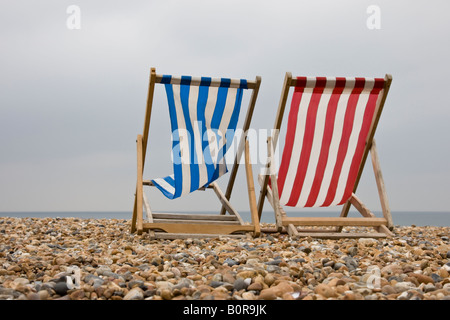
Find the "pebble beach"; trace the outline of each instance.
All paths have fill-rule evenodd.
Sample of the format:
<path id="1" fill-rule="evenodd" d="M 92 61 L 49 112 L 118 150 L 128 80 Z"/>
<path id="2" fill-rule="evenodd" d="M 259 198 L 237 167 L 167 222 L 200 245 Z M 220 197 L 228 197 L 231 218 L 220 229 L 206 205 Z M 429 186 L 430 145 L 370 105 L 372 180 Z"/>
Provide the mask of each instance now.
<path id="1" fill-rule="evenodd" d="M 115 219 L 48 218 L 20 218 L 0 217 L 0 300 L 328 300 L 450 300 L 450 227 L 437 227 L 395 226 L 394 237 L 379 240 L 369 238 L 332 240 L 307 238 L 293 239 L 286 234 L 264 233 L 258 238 L 239 239 L 224 237 L 201 239 L 152 240 L 148 234 L 139 235 L 130 233 L 130 220 Z"/>

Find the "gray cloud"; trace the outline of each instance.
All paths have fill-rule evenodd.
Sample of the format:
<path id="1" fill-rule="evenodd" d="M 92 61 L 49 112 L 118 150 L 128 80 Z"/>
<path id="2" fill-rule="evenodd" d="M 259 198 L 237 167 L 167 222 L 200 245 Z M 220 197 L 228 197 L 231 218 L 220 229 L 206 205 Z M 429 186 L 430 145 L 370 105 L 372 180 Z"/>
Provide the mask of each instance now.
<path id="1" fill-rule="evenodd" d="M 249 78 L 262 75 L 262 85 L 253 120 L 253 128 L 272 128 L 285 71 L 298 75 L 349 76 L 382 76 L 390 72 L 394 79 L 376 137 L 392 210 L 448 210 L 447 195 L 450 185 L 450 170 L 448 164 L 450 139 L 447 79 L 449 68 L 450 45 L 447 39 L 450 23 L 447 17 L 450 7 L 447 1 L 434 1 L 432 6 L 410 1 L 276 1 L 68 1 L 3 1 L 0 13 L 0 85 L 2 92 L 0 96 L 0 211 L 43 210 L 131 210 L 136 178 L 136 135 L 142 131 L 150 66 L 155 66 L 159 73 L 201 76 Z M 164 90 L 161 85 L 156 92 L 146 168 L 148 178 L 170 174 L 170 135 Z M 190 195 L 185 199 L 170 202 L 151 190 L 152 203 L 161 210 L 185 209 L 186 205 L 198 210 L 217 207 L 213 195 L 203 202 L 205 195 Z M 369 207 L 378 210 L 379 204 L 370 166 L 367 166 L 360 187 L 361 197 Z M 369 30 L 366 26 L 367 6 L 377 4 L 381 10 L 381 30 Z M 81 8 L 81 30 L 68 30 L 66 8 L 73 3 Z M 246 194 L 243 171 L 241 167 L 235 194 Z M 247 198 L 234 196 L 237 209 L 248 210 Z M 254 165 L 255 174 L 260 166 Z"/>

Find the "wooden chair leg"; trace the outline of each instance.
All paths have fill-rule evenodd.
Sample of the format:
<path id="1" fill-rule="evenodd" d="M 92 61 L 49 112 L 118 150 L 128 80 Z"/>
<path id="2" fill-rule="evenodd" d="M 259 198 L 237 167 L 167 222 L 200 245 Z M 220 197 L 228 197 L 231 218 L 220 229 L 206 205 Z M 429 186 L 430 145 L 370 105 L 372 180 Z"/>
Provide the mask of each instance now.
<path id="1" fill-rule="evenodd" d="M 136 198 L 136 216 L 137 232 L 139 235 L 142 234 L 143 228 L 143 159 L 142 155 L 143 149 L 143 139 L 142 135 L 138 135 L 137 140 L 137 175 Z"/>
<path id="2" fill-rule="evenodd" d="M 245 145 L 245 163 L 246 175 L 248 191 L 249 203 L 252 223 L 254 227 L 254 237 L 260 237 L 260 224 L 258 216 L 256 201 L 255 191 L 253 178 L 253 174 L 251 166 L 249 146 L 249 142 L 246 138 Z"/>
<path id="3" fill-rule="evenodd" d="M 387 225 L 388 229 L 393 230 L 393 222 L 388 200 L 387 194 L 382 173 L 375 141 L 373 138 L 371 149 L 370 150 L 373 168 L 377 185 L 380 200 L 383 214 L 384 218 L 386 219 L 388 223 Z"/>
<path id="4" fill-rule="evenodd" d="M 131 224 L 131 233 L 134 233 L 136 231 L 136 227 L 137 211 L 137 191 L 136 189 L 135 198 L 133 212 Z"/>
<path id="5" fill-rule="evenodd" d="M 273 198 L 272 200 L 274 208 L 275 213 L 276 223 L 277 229 L 281 232 L 283 226 L 282 223 L 282 214 L 280 209 L 279 196 L 277 184 L 277 180 L 276 173 L 274 166 L 274 161 L 273 157 L 274 151 L 271 137 L 269 137 L 268 140 L 268 152 L 270 161 L 269 170 L 270 172 L 271 186 Z"/>

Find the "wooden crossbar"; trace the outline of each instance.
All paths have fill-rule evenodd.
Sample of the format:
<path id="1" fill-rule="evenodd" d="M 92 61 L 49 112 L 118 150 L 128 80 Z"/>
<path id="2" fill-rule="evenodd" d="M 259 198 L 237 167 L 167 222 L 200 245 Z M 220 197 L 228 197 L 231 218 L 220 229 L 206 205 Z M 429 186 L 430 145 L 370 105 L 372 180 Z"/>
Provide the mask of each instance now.
<path id="1" fill-rule="evenodd" d="M 212 224 L 210 223 L 218 224 L 237 225 L 241 224 L 237 220 L 233 221 L 229 221 L 211 220 L 197 220 L 185 219 L 187 220 L 180 219 L 176 220 L 172 219 L 153 219 L 154 223 L 178 223 L 182 224 L 183 223 L 188 224 L 194 222 L 197 224 Z"/>
<path id="2" fill-rule="evenodd" d="M 323 233 L 317 232 L 315 233 L 299 232 L 294 236 L 298 238 L 305 237 L 309 237 L 325 239 L 330 239 L 351 238 L 385 238 L 388 236 L 384 233 L 375 233 L 371 232 L 363 233 L 347 233 L 343 232 Z"/>
<path id="3" fill-rule="evenodd" d="M 156 229 L 160 229 L 165 231 L 169 233 L 184 233 L 187 229 L 190 233 L 199 234 L 203 234 L 207 231 L 212 234 L 230 234 L 236 232 L 250 232 L 254 231 L 254 226 L 250 225 L 221 225 L 214 223 L 208 223 L 210 224 L 196 223 L 143 223 L 143 230 Z"/>
<path id="4" fill-rule="evenodd" d="M 298 226 L 375 226 L 386 225 L 387 222 L 385 218 L 360 218 L 338 217 L 282 217 L 282 224 L 286 226 L 291 224 Z"/>
<path id="5" fill-rule="evenodd" d="M 187 214 L 167 213 L 152 213 L 153 219 L 175 219 L 196 220 L 205 220 L 226 221 L 235 221 L 237 220 L 235 216 L 228 215 L 208 214 Z"/>
<path id="6" fill-rule="evenodd" d="M 240 239 L 245 238 L 248 236 L 241 234 L 229 234 L 225 235 L 217 234 L 208 234 L 200 233 L 196 234 L 192 233 L 173 233 L 159 232 L 155 232 L 154 236 L 151 238 L 156 239 L 185 239 L 189 238 L 194 239 L 217 238 L 224 237 L 229 238 L 233 238 Z"/>
<path id="7" fill-rule="evenodd" d="M 247 84 L 247 89 L 255 89 L 258 85 L 257 80 L 246 80 Z M 217 87 L 221 85 L 221 79 L 219 78 L 212 78 L 210 84 L 209 82 L 209 86 L 213 87 Z M 239 85 L 240 83 L 240 79 L 229 79 L 231 80 L 230 87 L 235 87 Z M 171 76 L 171 83 L 180 83 L 181 81 L 181 76 Z M 200 77 L 192 77 L 192 80 L 190 85 L 200 85 Z M 156 74 L 155 81 L 157 83 L 161 83 L 162 79 L 163 79 L 163 75 L 159 74 Z"/>

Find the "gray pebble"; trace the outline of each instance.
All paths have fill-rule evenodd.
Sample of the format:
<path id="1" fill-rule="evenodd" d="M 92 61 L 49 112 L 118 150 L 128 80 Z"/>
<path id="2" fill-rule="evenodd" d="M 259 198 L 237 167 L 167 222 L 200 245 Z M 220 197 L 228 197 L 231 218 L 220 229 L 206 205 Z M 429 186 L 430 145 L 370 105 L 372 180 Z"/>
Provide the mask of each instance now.
<path id="1" fill-rule="evenodd" d="M 353 257 L 354 256 L 358 254 L 358 248 L 356 247 L 352 247 L 348 249 L 348 251 L 349 255 Z"/>
<path id="2" fill-rule="evenodd" d="M 143 285 L 144 285 L 144 281 L 140 280 L 132 279 L 134 280 L 129 281 L 128 284 L 128 288 L 131 289 L 135 287 L 139 287 Z"/>
<path id="3" fill-rule="evenodd" d="M 225 259 L 224 263 L 228 265 L 228 266 L 232 266 L 237 265 L 240 263 L 232 259 L 228 258 L 226 259 Z"/>
<path id="4" fill-rule="evenodd" d="M 191 280 L 186 278 L 182 278 L 173 288 L 174 289 L 179 289 L 179 290 L 183 288 L 190 288 L 188 287 L 193 286 L 194 282 Z"/>
<path id="5" fill-rule="evenodd" d="M 435 285 L 431 283 L 426 284 L 423 288 L 423 290 L 426 294 L 428 292 L 435 291 L 436 289 Z"/>
<path id="6" fill-rule="evenodd" d="M 346 257 L 344 258 L 345 264 L 349 270 L 350 271 L 354 270 L 358 267 L 359 263 L 356 259 L 350 257 Z"/>
<path id="7" fill-rule="evenodd" d="M 283 261 L 279 259 L 275 259 L 277 260 L 272 260 L 265 263 L 265 264 L 270 265 L 278 265 Z"/>
<path id="8" fill-rule="evenodd" d="M 64 282 L 57 282 L 54 287 L 55 292 L 60 295 L 63 296 L 67 294 L 68 288 L 66 283 Z"/>
<path id="9" fill-rule="evenodd" d="M 0 287 L 0 296 L 10 296 L 14 298 L 18 298 L 20 296 L 20 292 L 17 291 L 13 289 L 9 288 Z"/>
<path id="10" fill-rule="evenodd" d="M 271 273 L 275 273 L 280 271 L 282 269 L 277 265 L 267 265 L 267 272 Z"/>
<path id="11" fill-rule="evenodd" d="M 435 283 L 443 281 L 443 278 L 438 275 L 434 273 L 433 274 L 432 272 L 431 277 L 434 281 Z"/>
<path id="12" fill-rule="evenodd" d="M 216 288 L 223 285 L 224 283 L 221 281 L 211 281 L 210 286 L 214 288 Z"/>
<path id="13" fill-rule="evenodd" d="M 346 265 L 345 264 L 338 262 L 334 264 L 334 267 L 333 265 L 334 270 L 338 270 L 342 267 Z"/>
<path id="14" fill-rule="evenodd" d="M 307 254 L 311 253 L 312 249 L 311 251 L 311 248 L 302 246 L 302 247 L 299 248 L 299 250 Z"/>
<path id="15" fill-rule="evenodd" d="M 329 261 L 324 264 L 322 265 L 325 267 L 332 267 L 332 269 L 335 263 L 334 261 Z"/>
<path id="16" fill-rule="evenodd" d="M 243 289 L 247 289 L 248 285 L 245 281 L 245 280 L 241 278 L 237 278 L 233 286 L 234 290 L 239 291 Z"/>

